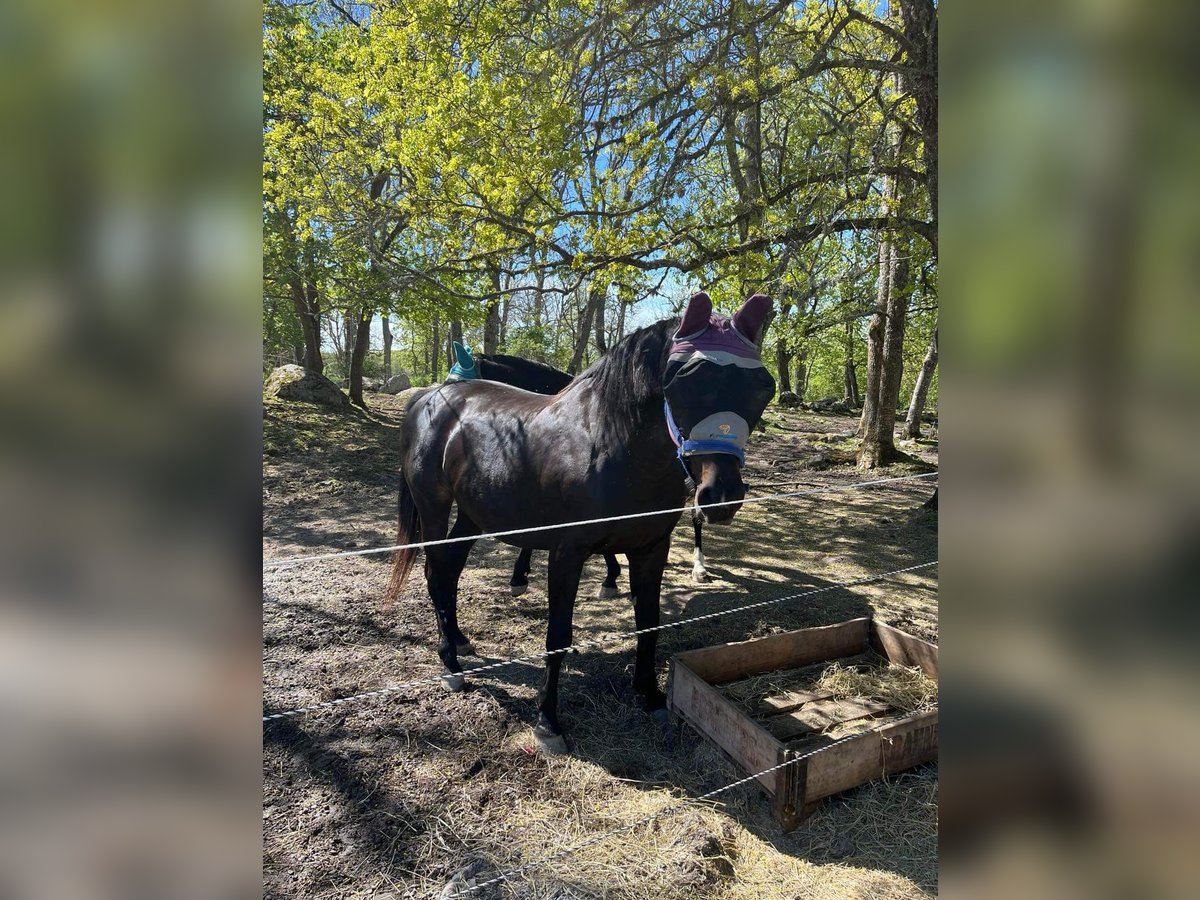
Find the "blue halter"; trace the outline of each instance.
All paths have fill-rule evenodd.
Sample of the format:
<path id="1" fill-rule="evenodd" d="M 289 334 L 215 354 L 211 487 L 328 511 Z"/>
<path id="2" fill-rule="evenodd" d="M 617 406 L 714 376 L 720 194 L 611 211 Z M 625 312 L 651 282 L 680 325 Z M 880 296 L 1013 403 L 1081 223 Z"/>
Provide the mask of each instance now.
<path id="1" fill-rule="evenodd" d="M 683 438 L 675 422 L 668 402 L 664 399 L 664 408 L 666 423 L 671 437 L 677 448 L 677 456 L 681 465 L 690 478 L 685 461 L 685 457 L 691 455 L 721 453 L 732 455 L 738 459 L 740 465 L 744 466 L 744 450 L 736 444 L 727 441 L 713 440 L 692 440 Z"/>

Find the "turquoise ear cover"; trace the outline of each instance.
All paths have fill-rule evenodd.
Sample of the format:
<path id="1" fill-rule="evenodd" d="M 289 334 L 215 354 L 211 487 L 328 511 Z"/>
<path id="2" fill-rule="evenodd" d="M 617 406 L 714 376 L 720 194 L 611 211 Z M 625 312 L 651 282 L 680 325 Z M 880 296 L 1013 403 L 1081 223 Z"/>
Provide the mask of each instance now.
<path id="1" fill-rule="evenodd" d="M 447 382 L 468 380 L 475 379 L 479 377 L 474 357 L 469 347 L 456 341 L 451 344 L 457 361 L 451 368 L 446 380 Z"/>

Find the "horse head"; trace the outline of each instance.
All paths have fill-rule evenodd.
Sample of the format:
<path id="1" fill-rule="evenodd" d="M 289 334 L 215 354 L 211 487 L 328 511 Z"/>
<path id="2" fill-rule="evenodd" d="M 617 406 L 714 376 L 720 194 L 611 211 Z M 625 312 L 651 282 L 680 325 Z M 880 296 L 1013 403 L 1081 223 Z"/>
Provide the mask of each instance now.
<path id="1" fill-rule="evenodd" d="M 663 382 L 667 422 L 684 467 L 696 485 L 696 505 L 705 520 L 717 524 L 731 521 L 747 491 L 741 476 L 746 440 L 775 392 L 775 382 L 761 361 L 761 339 L 773 302 L 761 293 L 748 298 L 731 318 L 713 312 L 710 297 L 701 291 L 691 297 L 671 344 Z"/>

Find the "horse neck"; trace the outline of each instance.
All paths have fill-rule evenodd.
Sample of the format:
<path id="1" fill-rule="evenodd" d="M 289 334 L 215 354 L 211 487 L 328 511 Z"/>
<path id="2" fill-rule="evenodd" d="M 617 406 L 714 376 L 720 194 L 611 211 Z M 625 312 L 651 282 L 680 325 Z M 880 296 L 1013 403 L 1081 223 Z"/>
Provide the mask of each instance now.
<path id="1" fill-rule="evenodd" d="M 632 453 L 669 451 L 668 456 L 674 456 L 674 445 L 670 440 L 665 421 L 662 382 L 667 360 L 665 342 L 660 357 L 653 365 L 648 366 L 642 353 L 623 358 L 624 370 L 596 368 L 577 379 L 565 392 L 586 396 L 596 418 L 607 434 L 612 434 L 617 441 L 624 442 Z M 612 366 L 616 357 L 607 359 L 603 366 Z"/>

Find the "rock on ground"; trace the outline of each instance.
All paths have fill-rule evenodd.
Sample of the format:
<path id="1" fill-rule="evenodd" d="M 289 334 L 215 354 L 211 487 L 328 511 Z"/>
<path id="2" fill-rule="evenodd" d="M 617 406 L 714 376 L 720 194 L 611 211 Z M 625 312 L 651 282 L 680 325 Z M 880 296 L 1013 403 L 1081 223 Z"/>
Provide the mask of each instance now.
<path id="1" fill-rule="evenodd" d="M 288 400 L 307 402 L 336 407 L 349 406 L 350 400 L 332 381 L 319 374 L 307 372 L 300 366 L 293 364 L 278 367 L 271 372 L 264 385 L 264 396 Z"/>
<path id="2" fill-rule="evenodd" d="M 784 391 L 779 394 L 777 402 L 778 406 L 785 408 L 794 408 L 800 406 L 800 401 L 798 397 L 794 392 L 788 391 Z"/>
<path id="3" fill-rule="evenodd" d="M 388 379 L 380 386 L 379 390 L 384 393 L 392 394 L 396 394 L 412 388 L 411 379 L 408 373 L 403 370 L 399 370 Z"/>

